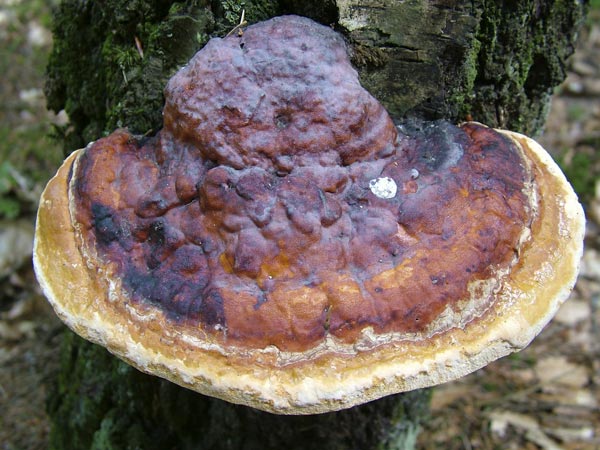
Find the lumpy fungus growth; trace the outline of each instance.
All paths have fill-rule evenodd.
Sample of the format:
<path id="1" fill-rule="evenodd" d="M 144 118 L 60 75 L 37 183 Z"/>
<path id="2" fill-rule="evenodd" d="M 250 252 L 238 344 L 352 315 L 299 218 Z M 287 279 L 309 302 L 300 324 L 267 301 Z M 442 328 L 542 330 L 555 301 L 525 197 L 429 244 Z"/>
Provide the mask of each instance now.
<path id="1" fill-rule="evenodd" d="M 165 91 L 164 128 L 153 137 L 136 137 L 123 128 L 71 154 L 48 185 L 40 201 L 35 244 L 35 268 L 40 283 L 59 316 L 77 333 L 101 345 L 136 367 L 208 395 L 278 413 L 303 414 L 341 409 L 394 393 L 440 383 L 468 373 L 528 344 L 552 316 L 575 282 L 582 245 L 583 213 L 571 188 L 546 152 L 530 138 L 468 122 L 457 127 L 445 122 L 395 124 L 381 105 L 361 86 L 342 39 L 332 30 L 301 17 L 284 16 L 248 27 L 243 34 L 212 40 L 169 81 Z"/>

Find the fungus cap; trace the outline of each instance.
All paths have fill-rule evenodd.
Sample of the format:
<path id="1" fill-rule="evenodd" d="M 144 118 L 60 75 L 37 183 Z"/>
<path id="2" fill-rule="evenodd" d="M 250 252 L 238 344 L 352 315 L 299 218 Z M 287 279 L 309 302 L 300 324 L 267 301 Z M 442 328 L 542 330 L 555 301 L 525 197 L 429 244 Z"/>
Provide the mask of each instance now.
<path id="1" fill-rule="evenodd" d="M 243 35 L 211 40 L 167 85 L 164 128 L 153 138 L 140 138 L 122 129 L 70 155 L 45 189 L 39 207 L 33 260 L 40 285 L 60 318 L 78 334 L 105 347 L 134 366 L 204 394 L 280 414 L 307 414 L 338 410 L 395 393 L 442 383 L 462 376 L 527 345 L 549 321 L 574 285 L 582 250 L 584 217 L 574 192 L 550 156 L 534 140 L 510 131 L 496 131 L 474 122 L 456 127 L 445 122 L 394 124 L 382 107 L 360 86 L 341 39 L 333 31 L 302 18 L 287 15 L 249 27 Z"/>

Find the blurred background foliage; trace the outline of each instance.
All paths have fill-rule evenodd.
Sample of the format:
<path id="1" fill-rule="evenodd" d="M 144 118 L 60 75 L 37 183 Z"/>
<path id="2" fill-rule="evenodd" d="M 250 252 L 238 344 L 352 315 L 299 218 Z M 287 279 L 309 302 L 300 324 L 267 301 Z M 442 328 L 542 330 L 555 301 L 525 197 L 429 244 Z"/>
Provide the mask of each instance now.
<path id="1" fill-rule="evenodd" d="M 37 207 L 37 200 L 44 184 L 63 158 L 59 142 L 53 138 L 56 127 L 66 125 L 66 117 L 62 114 L 55 114 L 47 111 L 43 92 L 45 69 L 52 43 L 51 32 L 51 9 L 56 2 L 40 0 L 17 1 L 1 0 L 0 5 L 0 211 L 0 218 L 11 219 L 34 213 Z"/>

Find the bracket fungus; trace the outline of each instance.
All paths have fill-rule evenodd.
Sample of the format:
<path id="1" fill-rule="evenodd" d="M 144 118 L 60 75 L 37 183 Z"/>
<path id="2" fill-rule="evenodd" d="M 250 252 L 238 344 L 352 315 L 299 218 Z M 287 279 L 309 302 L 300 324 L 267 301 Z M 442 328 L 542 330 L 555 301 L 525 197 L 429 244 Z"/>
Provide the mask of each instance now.
<path id="1" fill-rule="evenodd" d="M 284 16 L 248 27 L 243 34 L 212 40 L 170 80 L 165 90 L 164 127 L 155 137 L 137 137 L 122 129 L 71 154 L 43 192 L 38 214 L 34 262 L 41 286 L 60 318 L 78 334 L 103 346 L 137 368 L 205 394 L 280 414 L 308 414 L 342 409 L 390 394 L 442 383 L 464 375 L 529 344 L 565 300 L 576 279 L 583 242 L 584 216 L 573 190 L 549 155 L 534 140 L 513 132 L 494 130 L 474 122 L 455 126 L 445 122 L 395 124 L 381 105 L 361 86 L 342 39 L 332 30 L 301 17 Z"/>

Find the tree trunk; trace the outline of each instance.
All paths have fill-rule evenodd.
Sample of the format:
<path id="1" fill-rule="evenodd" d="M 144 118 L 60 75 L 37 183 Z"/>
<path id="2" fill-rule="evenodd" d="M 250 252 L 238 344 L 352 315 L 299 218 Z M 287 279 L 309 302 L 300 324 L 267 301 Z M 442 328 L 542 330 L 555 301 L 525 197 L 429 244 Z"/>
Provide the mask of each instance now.
<path id="1" fill-rule="evenodd" d="M 153 133 L 161 127 L 162 91 L 169 77 L 213 36 L 225 34 L 238 24 L 243 10 L 249 23 L 286 13 L 302 14 L 329 25 L 345 35 L 364 86 L 387 107 L 393 118 L 447 119 L 456 122 L 471 118 L 490 125 L 536 135 L 541 130 L 552 90 L 565 76 L 565 60 L 573 50 L 576 33 L 583 16 L 584 4 L 571 1 L 357 0 L 128 0 L 65 0 L 55 12 L 54 49 L 48 69 L 47 98 L 52 110 L 66 109 L 72 123 L 62 131 L 67 152 L 76 149 L 122 125 L 139 134 Z M 178 449 L 413 449 L 421 420 L 426 420 L 429 391 L 423 390 L 389 397 L 341 412 L 310 416 L 289 417 L 273 415 L 202 396 L 155 377 L 142 374 L 99 348 L 65 331 L 60 373 L 47 405 L 52 419 L 51 449 L 103 448 Z"/>

